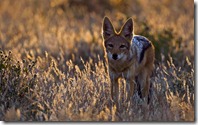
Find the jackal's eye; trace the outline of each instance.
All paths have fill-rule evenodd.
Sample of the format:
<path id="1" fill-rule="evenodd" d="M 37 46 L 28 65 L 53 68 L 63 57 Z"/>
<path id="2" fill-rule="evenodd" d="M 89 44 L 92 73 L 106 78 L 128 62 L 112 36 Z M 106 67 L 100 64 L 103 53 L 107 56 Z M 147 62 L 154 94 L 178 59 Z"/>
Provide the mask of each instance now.
<path id="1" fill-rule="evenodd" d="M 112 48 L 113 48 L 113 44 L 107 44 L 107 47 Z"/>
<path id="2" fill-rule="evenodd" d="M 118 48 L 123 49 L 128 48 L 124 45 L 122 45 Z"/>
<path id="3" fill-rule="evenodd" d="M 111 34 L 106 32 L 103 34 L 109 37 Z"/>

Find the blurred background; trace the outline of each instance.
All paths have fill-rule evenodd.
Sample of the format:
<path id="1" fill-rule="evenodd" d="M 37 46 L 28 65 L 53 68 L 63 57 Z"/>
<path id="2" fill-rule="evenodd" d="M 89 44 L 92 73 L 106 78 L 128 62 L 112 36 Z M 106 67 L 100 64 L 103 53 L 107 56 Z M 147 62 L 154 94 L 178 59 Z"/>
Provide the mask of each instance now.
<path id="1" fill-rule="evenodd" d="M 0 0 L 0 120 L 11 121 L 17 120 L 24 121 L 129 121 L 195 121 L 194 116 L 195 103 L 194 96 L 195 91 L 194 62 L 195 38 L 194 33 L 194 0 Z M 118 107 L 114 106 L 110 98 L 110 81 L 107 72 L 107 66 L 105 62 L 101 29 L 104 16 L 109 16 L 117 31 L 128 18 L 132 17 L 134 22 L 134 33 L 146 37 L 154 43 L 156 56 L 155 67 L 151 80 L 152 85 L 151 92 L 151 103 L 148 107 L 141 104 L 142 100 L 135 93 L 131 102 L 124 102 L 124 80 L 120 81 L 121 95 L 120 104 L 123 106 L 121 112 L 117 112 Z"/>
<path id="2" fill-rule="evenodd" d="M 154 44 L 156 48 L 156 60 L 161 59 L 169 54 L 176 60 L 182 60 L 187 56 L 192 60 L 194 60 L 194 0 L 174 0 L 176 1 L 168 0 L 157 0 L 153 1 L 147 0 L 93 0 L 89 1 L 81 0 L 22 0 L 18 1 L 6 0 L 0 0 L 0 47 L 4 50 L 12 50 L 17 58 L 23 58 L 28 53 L 37 56 L 42 56 L 46 51 L 56 57 L 60 56 L 60 53 L 63 54 L 65 60 L 71 59 L 77 63 L 81 56 L 85 61 L 90 57 L 96 60 L 98 55 L 103 59 L 103 52 L 101 32 L 102 21 L 104 16 L 108 16 L 118 30 L 126 20 L 127 18 L 132 17 L 134 22 L 134 33 L 148 37 Z"/>

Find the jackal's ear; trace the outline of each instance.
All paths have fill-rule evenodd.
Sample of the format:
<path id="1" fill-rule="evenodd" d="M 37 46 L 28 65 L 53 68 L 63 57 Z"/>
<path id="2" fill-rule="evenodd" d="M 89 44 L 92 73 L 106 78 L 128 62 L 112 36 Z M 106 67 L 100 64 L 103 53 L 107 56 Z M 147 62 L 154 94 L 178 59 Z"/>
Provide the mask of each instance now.
<path id="1" fill-rule="evenodd" d="M 103 27 L 102 32 L 103 38 L 106 39 L 115 34 L 115 31 L 113 26 L 111 22 L 108 17 L 104 17 L 103 24 L 102 29 Z"/>
<path id="2" fill-rule="evenodd" d="M 121 29 L 121 35 L 126 38 L 126 39 L 131 40 L 133 36 L 133 22 L 132 18 L 129 18 L 126 22 Z"/>

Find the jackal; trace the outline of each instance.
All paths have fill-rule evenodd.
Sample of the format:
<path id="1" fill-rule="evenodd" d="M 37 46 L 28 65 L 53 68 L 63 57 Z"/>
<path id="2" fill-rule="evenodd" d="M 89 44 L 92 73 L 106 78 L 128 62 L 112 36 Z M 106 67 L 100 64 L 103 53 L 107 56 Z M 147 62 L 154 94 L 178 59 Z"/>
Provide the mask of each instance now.
<path id="1" fill-rule="evenodd" d="M 118 81 L 121 77 L 125 79 L 126 81 L 126 90 L 128 91 L 127 100 L 129 100 L 133 96 L 135 84 L 137 85 L 137 88 L 138 94 L 141 98 L 148 97 L 147 100 L 149 97 L 150 81 L 150 77 L 154 68 L 154 64 L 155 52 L 153 44 L 146 38 L 143 36 L 138 35 L 134 35 L 133 30 L 133 22 L 132 18 L 129 18 L 123 26 L 119 32 L 116 31 L 108 17 L 105 17 L 103 21 L 102 31 L 102 35 L 104 43 L 105 56 L 107 60 L 110 79 L 111 81 L 111 99 L 117 102 L 118 101 L 119 89 Z"/>

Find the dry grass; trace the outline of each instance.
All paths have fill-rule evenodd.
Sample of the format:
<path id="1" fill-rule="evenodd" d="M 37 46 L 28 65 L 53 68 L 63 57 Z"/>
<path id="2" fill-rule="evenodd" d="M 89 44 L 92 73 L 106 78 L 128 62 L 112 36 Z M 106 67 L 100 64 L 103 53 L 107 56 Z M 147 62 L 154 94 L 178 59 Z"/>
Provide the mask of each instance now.
<path id="1" fill-rule="evenodd" d="M 194 98 L 195 94 L 194 59 L 194 9 L 194 5 L 193 1 L 187 0 L 161 0 L 157 1 L 143 0 L 111 0 L 107 1 L 103 0 L 99 1 L 95 0 L 84 2 L 80 0 L 41 0 L 22 0 L 18 1 L 6 0 L 0 0 L 0 45 L 1 49 L 0 56 L 0 120 L 7 121 L 110 121 L 195 121 L 195 109 Z M 107 72 L 107 66 L 104 57 L 103 45 L 101 35 L 101 25 L 104 15 L 108 16 L 113 20 L 113 24 L 120 27 L 127 18 L 133 16 L 135 27 L 135 33 L 146 36 L 154 43 L 156 50 L 156 54 L 155 69 L 151 78 L 152 88 L 151 92 L 152 96 L 151 103 L 147 106 L 135 93 L 131 102 L 124 102 L 124 96 L 120 97 L 120 110 L 110 101 L 110 81 Z M 122 95 L 124 95 L 122 90 L 125 82 L 123 79 L 120 85 Z"/>

